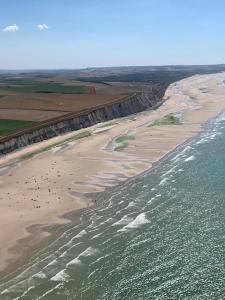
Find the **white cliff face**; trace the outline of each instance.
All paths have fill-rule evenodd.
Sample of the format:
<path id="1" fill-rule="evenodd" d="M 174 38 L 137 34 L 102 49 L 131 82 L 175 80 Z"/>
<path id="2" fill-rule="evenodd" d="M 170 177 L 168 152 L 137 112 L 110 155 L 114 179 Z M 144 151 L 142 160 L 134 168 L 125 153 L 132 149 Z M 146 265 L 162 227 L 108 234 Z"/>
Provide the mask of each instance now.
<path id="1" fill-rule="evenodd" d="M 89 111 L 83 112 L 83 114 L 77 113 L 73 115 L 64 117 L 64 119 L 55 119 L 44 124 L 40 124 L 32 128 L 28 128 L 22 131 L 0 139 L 0 155 L 9 153 L 15 150 L 41 141 L 46 140 L 64 133 L 89 127 L 98 123 L 111 120 L 116 118 L 120 118 L 152 108 L 159 106 L 161 104 L 166 88 L 162 87 L 160 91 L 149 93 L 138 93 L 127 98 L 122 101 L 105 106 L 100 107 Z"/>

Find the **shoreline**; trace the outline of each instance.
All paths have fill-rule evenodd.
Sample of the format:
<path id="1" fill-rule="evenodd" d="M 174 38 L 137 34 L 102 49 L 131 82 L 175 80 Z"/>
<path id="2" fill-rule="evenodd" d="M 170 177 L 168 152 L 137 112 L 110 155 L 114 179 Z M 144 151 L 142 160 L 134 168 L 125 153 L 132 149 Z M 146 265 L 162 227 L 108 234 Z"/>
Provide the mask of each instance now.
<path id="1" fill-rule="evenodd" d="M 20 150 L 0 159 L 0 167 L 14 162 L 14 166 L 6 174 L 0 175 L 1 189 L 3 189 L 6 200 L 2 198 L 0 202 L 5 210 L 6 218 L 0 221 L 2 229 L 16 216 L 16 223 L 13 227 L 13 243 L 7 243 L 5 235 L 10 235 L 10 231 L 0 235 L 0 243 L 6 247 L 0 250 L 1 255 L 0 264 L 0 277 L 9 270 L 10 266 L 16 265 L 20 258 L 28 259 L 26 253 L 19 255 L 12 255 L 12 249 L 18 246 L 30 238 L 35 238 L 33 234 L 28 233 L 30 228 L 40 226 L 40 232 L 46 235 L 46 228 L 63 225 L 71 224 L 66 216 L 80 211 L 88 207 L 91 208 L 94 203 L 90 200 L 85 201 L 86 195 L 96 195 L 121 183 L 142 174 L 155 166 L 172 151 L 201 131 L 201 125 L 225 109 L 225 87 L 217 85 L 223 82 L 224 74 L 194 76 L 180 81 L 170 86 L 165 95 L 166 100 L 163 105 L 154 111 L 149 111 L 108 122 L 116 125 L 103 127 L 99 124 L 87 129 L 67 134 Z M 148 128 L 147 123 L 157 120 L 170 113 L 182 113 L 182 125 L 153 126 Z M 106 149 L 110 142 L 115 147 L 115 139 L 120 136 L 127 136 L 130 131 L 134 135 L 135 139 L 126 141 L 127 145 L 121 152 Z M 62 143 L 58 150 L 54 148 L 22 161 L 14 161 L 24 155 L 41 149 L 46 145 L 54 145 L 55 142 Z M 40 209 L 30 205 L 29 199 L 33 198 L 37 188 L 36 181 L 38 186 L 43 198 L 47 196 L 49 201 L 45 203 L 41 200 L 35 199 Z M 76 136 L 79 132 L 83 132 L 91 130 L 91 136 L 70 142 L 63 149 L 63 140 Z M 193 82 L 198 88 L 199 80 L 201 85 L 210 83 L 215 94 L 198 92 L 196 88 L 189 85 Z M 54 190 L 54 196 L 51 192 L 46 194 L 47 189 L 54 189 L 54 181 L 62 187 L 63 193 L 58 189 Z M 185 94 L 190 96 L 194 93 L 195 98 L 187 103 L 182 103 Z M 17 199 L 18 191 L 24 189 L 26 195 Z M 52 172 L 48 173 L 45 178 L 41 178 L 44 170 L 49 170 L 52 166 Z M 14 194 L 8 196 L 7 186 L 13 187 Z M 58 201 L 56 206 L 54 199 L 59 196 L 63 201 Z M 23 177 L 27 172 L 29 176 L 29 182 Z M 9 199 L 16 207 L 8 206 Z M 214 100 L 218 95 L 223 101 Z M 14 236 L 15 225 L 19 228 Z M 70 171 L 72 178 L 67 178 Z M 18 232 L 22 233 L 18 239 Z M 52 165 L 54 160 L 58 163 Z M 24 215 L 31 213 L 29 217 Z"/>

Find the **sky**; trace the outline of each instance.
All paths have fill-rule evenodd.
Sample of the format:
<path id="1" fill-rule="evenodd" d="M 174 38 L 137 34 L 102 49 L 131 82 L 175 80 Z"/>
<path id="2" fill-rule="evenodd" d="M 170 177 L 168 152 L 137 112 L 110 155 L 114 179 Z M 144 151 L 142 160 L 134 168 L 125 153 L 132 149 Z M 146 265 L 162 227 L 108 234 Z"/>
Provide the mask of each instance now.
<path id="1" fill-rule="evenodd" d="M 219 0 L 90 0 L 0 0 L 0 69 L 67 69 L 93 67 L 118 66 L 168 65 L 181 64 L 210 64 L 225 63 L 225 41 L 224 37 L 225 27 L 225 0 Z"/>

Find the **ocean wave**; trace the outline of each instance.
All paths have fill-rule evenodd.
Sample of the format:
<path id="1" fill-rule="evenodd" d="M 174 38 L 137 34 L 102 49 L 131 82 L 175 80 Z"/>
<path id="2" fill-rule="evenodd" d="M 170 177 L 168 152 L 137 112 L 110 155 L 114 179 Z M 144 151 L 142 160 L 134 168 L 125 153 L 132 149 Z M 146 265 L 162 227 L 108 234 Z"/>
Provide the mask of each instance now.
<path id="1" fill-rule="evenodd" d="M 79 257 L 84 256 L 91 256 L 95 255 L 100 251 L 98 249 L 90 247 L 87 248 L 87 249 L 80 254 L 79 253 Z"/>
<path id="2" fill-rule="evenodd" d="M 152 240 L 150 239 L 152 238 L 146 238 L 148 239 L 141 240 L 137 242 L 130 245 L 129 248 L 133 248 L 132 249 L 136 247 L 140 247 L 139 246 L 144 244 Z"/>
<path id="3" fill-rule="evenodd" d="M 30 287 L 20 296 L 13 299 L 14 300 L 24 299 L 22 298 L 25 297 L 26 297 L 29 292 L 30 291 L 35 288 L 33 287 L 35 286 L 32 286 Z"/>
<path id="4" fill-rule="evenodd" d="M 112 225 L 112 226 L 116 226 L 125 225 L 131 222 L 133 220 L 131 218 L 126 215 L 124 216 L 118 221 L 113 224 Z"/>
<path id="5" fill-rule="evenodd" d="M 164 177 L 172 173 L 174 172 L 172 171 L 175 171 L 177 167 L 177 165 L 174 166 L 162 175 L 160 176 L 163 177 Z"/>
<path id="6" fill-rule="evenodd" d="M 55 259 L 53 260 L 47 264 L 45 268 L 49 267 L 50 266 L 56 265 L 57 263 L 57 259 Z"/>
<path id="7" fill-rule="evenodd" d="M 73 265 L 78 265 L 82 264 L 81 259 L 80 261 L 79 257 L 76 257 L 76 258 L 72 260 L 68 263 L 67 263 L 66 267 Z"/>
<path id="8" fill-rule="evenodd" d="M 117 231 L 119 232 L 126 231 L 132 229 L 136 229 L 144 225 L 145 224 L 150 223 L 150 222 L 146 217 L 146 213 L 142 213 L 140 214 L 131 222 L 121 229 Z"/>
<path id="9" fill-rule="evenodd" d="M 152 197 L 147 203 L 147 204 L 151 204 L 154 199 L 155 201 L 155 197 Z"/>
<path id="10" fill-rule="evenodd" d="M 103 222 L 102 222 L 97 226 L 95 227 L 99 227 L 108 223 L 114 221 L 114 218 L 110 217 L 111 218 L 107 219 Z"/>
<path id="11" fill-rule="evenodd" d="M 85 230 L 83 230 L 75 236 L 73 237 L 71 241 L 75 239 L 80 238 L 87 234 L 87 231 Z"/>
<path id="12" fill-rule="evenodd" d="M 135 207 L 137 204 L 133 201 L 131 201 L 128 205 L 116 213 L 117 214 L 122 213 L 120 212 L 128 209 L 132 207 Z"/>
<path id="13" fill-rule="evenodd" d="M 193 155 L 189 157 L 184 160 L 186 162 L 192 161 L 195 160 L 195 156 Z"/>
<path id="14" fill-rule="evenodd" d="M 74 259 L 72 260 L 68 263 L 67 263 L 66 267 L 73 265 L 82 264 L 82 260 L 81 262 L 80 257 L 85 257 L 92 256 L 96 255 L 99 251 L 98 249 L 90 247 L 89 247 L 81 253 Z"/>
<path id="15" fill-rule="evenodd" d="M 46 274 L 43 272 L 41 271 L 37 273 L 32 276 L 32 278 L 36 278 L 43 279 L 47 278 Z"/>
<path id="16" fill-rule="evenodd" d="M 90 264 L 93 265 L 108 257 L 111 255 L 109 254 L 105 254 L 107 255 L 102 256 L 97 259 L 92 263 Z"/>
<path id="17" fill-rule="evenodd" d="M 166 177 L 164 178 L 160 181 L 159 186 L 162 186 L 166 184 L 166 183 L 169 179 L 169 177 Z"/>
<path id="18" fill-rule="evenodd" d="M 69 276 L 66 272 L 65 268 L 64 270 L 62 270 L 59 272 L 49 280 L 54 281 L 66 282 L 68 281 L 70 277 Z"/>
<path id="19" fill-rule="evenodd" d="M 204 144 L 204 143 L 208 142 L 208 138 L 204 138 L 200 139 L 197 143 L 196 141 L 196 145 Z"/>
<path id="20" fill-rule="evenodd" d="M 90 239 L 92 240 L 102 235 L 104 233 L 100 233 L 95 235 Z"/>
<path id="21" fill-rule="evenodd" d="M 189 146 L 187 146 L 180 152 L 171 159 L 171 161 L 176 162 L 178 162 L 183 156 L 184 158 L 184 153 L 185 155 L 188 150 L 192 150 L 193 148 L 192 147 L 188 145 Z"/>
<path id="22" fill-rule="evenodd" d="M 37 298 L 35 299 L 38 300 L 43 299 L 44 298 L 55 290 L 59 288 L 60 286 L 61 288 L 61 283 L 57 285 L 53 288 L 51 289 L 50 289 L 46 292 Z"/>
<path id="23" fill-rule="evenodd" d="M 69 252 L 69 250 L 70 252 L 72 248 L 73 249 L 79 245 L 80 245 L 83 243 L 81 242 L 78 243 L 70 247 L 59 256 L 58 258 L 63 258 L 67 256 Z"/>
<path id="24" fill-rule="evenodd" d="M 127 208 L 136 206 L 135 202 L 133 201 L 132 201 L 128 204 Z"/>

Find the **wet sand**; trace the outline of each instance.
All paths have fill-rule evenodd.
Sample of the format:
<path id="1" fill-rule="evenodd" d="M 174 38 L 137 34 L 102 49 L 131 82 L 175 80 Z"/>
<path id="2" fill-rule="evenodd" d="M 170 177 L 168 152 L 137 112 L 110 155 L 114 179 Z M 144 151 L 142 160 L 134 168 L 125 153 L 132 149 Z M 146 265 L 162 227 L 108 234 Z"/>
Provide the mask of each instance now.
<path id="1" fill-rule="evenodd" d="M 190 77 L 171 85 L 166 93 L 164 104 L 155 111 L 149 111 L 132 116 L 106 123 L 104 128 L 101 123 L 90 128 L 66 134 L 25 148 L 16 152 L 0 158 L 0 204 L 1 210 L 0 229 L 0 271 L 4 270 L 8 265 L 17 262 L 28 251 L 13 251 L 11 249 L 26 248 L 26 242 L 32 233 L 28 229 L 35 225 L 44 226 L 38 240 L 45 238 L 49 235 L 45 230 L 45 226 L 57 223 L 61 224 L 71 222 L 66 218 L 59 217 L 71 211 L 82 209 L 95 204 L 85 196 L 89 193 L 101 192 L 147 170 L 167 153 L 201 130 L 201 124 L 225 109 L 225 88 L 223 84 L 225 74 L 215 74 Z M 172 113 L 181 116 L 181 125 L 148 126 L 154 121 Z M 131 135 L 133 139 L 125 140 L 126 146 L 122 151 L 115 151 L 119 144 L 114 140 L 121 135 Z M 21 160 L 23 156 L 61 142 L 62 146 L 54 147 L 50 150 L 39 154 L 29 159 Z M 84 131 L 90 131 L 91 136 L 82 139 L 64 142 L 69 139 Z"/>

